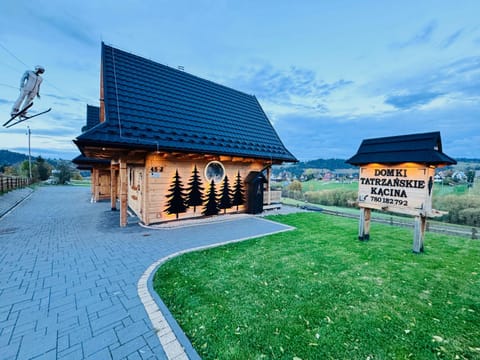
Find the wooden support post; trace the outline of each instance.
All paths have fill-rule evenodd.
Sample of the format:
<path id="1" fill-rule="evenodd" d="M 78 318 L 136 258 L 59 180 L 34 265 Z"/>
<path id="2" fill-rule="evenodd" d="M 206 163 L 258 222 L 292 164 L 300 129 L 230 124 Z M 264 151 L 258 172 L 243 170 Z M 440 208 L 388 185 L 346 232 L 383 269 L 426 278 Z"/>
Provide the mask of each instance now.
<path id="1" fill-rule="evenodd" d="M 93 203 L 98 201 L 99 195 L 99 184 L 98 186 L 99 178 L 99 170 L 97 169 L 92 169 L 92 195 L 91 202 Z"/>
<path id="2" fill-rule="evenodd" d="M 116 206 L 117 190 L 117 173 L 115 168 L 111 165 L 110 169 L 111 173 L 111 178 L 110 176 L 111 182 L 110 186 L 111 204 L 111 208 L 112 212 L 117 210 Z"/>
<path id="3" fill-rule="evenodd" d="M 95 171 L 92 167 L 91 174 L 91 181 L 90 185 L 91 197 L 91 203 L 95 202 L 94 201 L 94 178 Z"/>
<path id="4" fill-rule="evenodd" d="M 267 204 L 270 205 L 271 203 L 271 167 L 267 168 Z"/>
<path id="5" fill-rule="evenodd" d="M 126 162 L 124 158 L 120 158 L 119 174 L 120 178 L 120 226 L 123 227 L 127 226 L 127 216 L 128 218 L 127 210 L 128 204 L 127 193 L 128 189 L 127 180 L 128 182 L 127 175 L 127 166 Z"/>
<path id="6" fill-rule="evenodd" d="M 369 240 L 370 225 L 371 213 L 371 209 L 361 207 L 363 208 L 360 208 L 359 231 L 359 235 L 358 237 L 360 241 L 364 241 Z"/>
<path id="7" fill-rule="evenodd" d="M 426 226 L 426 217 L 424 216 L 416 216 L 415 219 L 413 248 L 413 252 L 416 253 L 421 253 L 424 251 L 424 247 L 423 243 L 424 239 L 424 235 Z"/>

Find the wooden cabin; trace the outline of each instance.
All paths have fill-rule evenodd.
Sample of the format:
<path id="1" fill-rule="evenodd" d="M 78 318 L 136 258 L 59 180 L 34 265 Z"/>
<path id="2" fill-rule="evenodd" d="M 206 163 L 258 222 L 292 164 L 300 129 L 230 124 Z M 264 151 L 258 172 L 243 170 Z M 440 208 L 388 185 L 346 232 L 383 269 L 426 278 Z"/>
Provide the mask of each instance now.
<path id="1" fill-rule="evenodd" d="M 109 184 L 109 195 L 114 210 L 118 199 L 120 203 L 120 225 L 124 227 L 127 223 L 127 208 L 133 211 L 144 224 L 148 224 L 220 213 L 230 213 L 258 207 L 247 206 L 248 199 L 270 203 L 272 196 L 270 189 L 270 166 L 287 162 L 297 162 L 296 158 L 286 149 L 260 105 L 256 97 L 218 84 L 115 48 L 102 43 L 100 91 L 100 105 L 97 124 L 88 128 L 74 140 L 84 158 L 84 165 L 92 166 L 92 192 L 95 199 L 100 199 L 108 191 L 99 189 Z M 245 179 L 253 172 L 262 172 L 266 181 L 245 183 Z M 103 161 L 102 166 L 92 160 Z M 254 190 L 258 196 L 251 196 Z M 107 161 L 108 168 L 103 167 Z"/>
<path id="2" fill-rule="evenodd" d="M 89 158 L 83 155 L 80 155 L 72 160 L 79 170 L 88 170 L 91 174 L 91 202 L 95 202 L 103 200 L 107 200 L 111 199 L 111 176 L 110 161 L 106 159 Z M 82 128 L 82 132 L 84 132 L 99 124 L 99 114 L 100 108 L 96 106 L 87 105 L 86 118 L 86 125 Z"/>

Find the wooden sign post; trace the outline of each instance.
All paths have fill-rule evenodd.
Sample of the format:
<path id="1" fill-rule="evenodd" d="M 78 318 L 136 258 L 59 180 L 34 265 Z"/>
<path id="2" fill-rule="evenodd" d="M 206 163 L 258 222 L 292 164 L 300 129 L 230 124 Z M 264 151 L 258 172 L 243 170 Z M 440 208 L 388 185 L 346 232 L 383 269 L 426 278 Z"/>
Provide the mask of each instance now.
<path id="1" fill-rule="evenodd" d="M 356 155 L 346 162 L 360 166 L 359 180 L 358 203 L 360 208 L 359 229 L 359 234 L 358 238 L 362 241 L 370 239 L 370 221 L 372 209 L 408 215 L 415 216 L 415 225 L 413 247 L 413 252 L 420 253 L 424 250 L 424 235 L 427 217 L 441 216 L 446 213 L 432 209 L 432 198 L 435 170 L 437 166 L 454 164 L 457 162 L 441 152 L 441 144 L 440 133 L 417 134 L 365 140 L 362 143 Z"/>
<path id="2" fill-rule="evenodd" d="M 434 171 L 434 167 L 413 163 L 406 163 L 395 165 L 366 164 L 360 168 L 358 203 L 361 210 L 359 230 L 359 240 L 369 240 L 371 209 L 416 216 L 416 221 L 419 225 L 415 227 L 413 252 L 423 252 L 423 240 L 426 218 L 428 216 L 436 216 L 437 213 L 432 210 L 432 195 Z"/>

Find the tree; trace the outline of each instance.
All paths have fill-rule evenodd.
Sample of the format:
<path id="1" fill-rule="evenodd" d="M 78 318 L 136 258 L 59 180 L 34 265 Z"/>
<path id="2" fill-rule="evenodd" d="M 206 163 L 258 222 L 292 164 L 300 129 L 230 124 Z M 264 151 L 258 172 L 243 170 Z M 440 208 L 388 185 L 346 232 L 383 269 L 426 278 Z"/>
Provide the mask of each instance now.
<path id="1" fill-rule="evenodd" d="M 36 166 L 40 182 L 48 179 L 51 171 L 51 166 L 40 156 L 38 156 L 35 161 L 35 166 Z"/>
<path id="2" fill-rule="evenodd" d="M 187 206 L 193 206 L 194 210 L 194 214 L 196 211 L 196 206 L 201 206 L 203 203 L 203 189 L 201 179 L 199 175 L 199 171 L 197 169 L 196 164 L 188 183 L 189 187 L 186 189 L 188 193 L 187 194 Z"/>
<path id="3" fill-rule="evenodd" d="M 71 174 L 71 169 L 69 165 L 66 161 L 60 161 L 57 165 L 56 172 L 55 170 L 55 175 L 58 179 L 58 183 L 61 184 L 66 184 L 69 180 L 70 182 Z"/>
<path id="4" fill-rule="evenodd" d="M 21 176 L 28 177 L 29 179 L 30 175 L 30 164 L 28 160 L 24 160 L 20 165 L 20 169 L 19 172 Z M 32 176 L 32 180 L 34 181 L 38 180 L 38 174 L 35 168 L 33 163 L 32 166 L 31 172 Z"/>
<path id="5" fill-rule="evenodd" d="M 243 205 L 245 201 L 245 198 L 244 191 L 242 182 L 239 171 L 237 174 L 233 192 L 232 205 L 237 207 L 236 209 L 238 212 L 238 207 L 239 205 Z"/>
<path id="6" fill-rule="evenodd" d="M 475 170 L 468 170 L 467 175 L 466 173 L 467 178 L 467 182 L 471 184 L 473 184 L 473 183 L 475 179 Z"/>
<path id="7" fill-rule="evenodd" d="M 295 180 L 289 184 L 288 189 L 291 191 L 302 191 L 302 185 L 300 181 L 296 180 Z"/>
<path id="8" fill-rule="evenodd" d="M 179 213 L 183 213 L 187 211 L 187 206 L 185 198 L 185 195 L 182 182 L 177 169 L 174 178 L 173 182 L 169 190 L 169 194 L 165 196 L 169 199 L 167 203 L 167 207 L 164 211 L 169 214 L 176 214 L 176 219 L 178 219 Z"/>
<path id="9" fill-rule="evenodd" d="M 219 209 L 223 209 L 224 210 L 224 214 L 226 213 L 226 209 L 231 208 L 232 206 L 231 190 L 230 190 L 228 181 L 228 177 L 229 176 L 225 175 L 222 188 L 221 189 L 221 194 L 220 201 L 218 207 Z"/>
<path id="10" fill-rule="evenodd" d="M 12 166 L 5 166 L 3 170 L 4 174 L 5 175 L 14 176 L 18 176 L 18 171 L 16 167 Z"/>
<path id="11" fill-rule="evenodd" d="M 208 216 L 212 215 L 216 215 L 219 213 L 219 209 L 217 203 L 217 197 L 215 188 L 215 184 L 213 180 L 211 180 L 211 181 L 207 196 L 207 202 L 203 210 L 202 214 Z"/>

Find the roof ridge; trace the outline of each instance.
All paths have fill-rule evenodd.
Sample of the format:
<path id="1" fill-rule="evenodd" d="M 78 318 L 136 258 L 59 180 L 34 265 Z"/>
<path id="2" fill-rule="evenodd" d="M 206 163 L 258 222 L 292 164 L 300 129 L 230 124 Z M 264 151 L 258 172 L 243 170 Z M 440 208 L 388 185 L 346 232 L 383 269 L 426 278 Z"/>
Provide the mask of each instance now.
<path id="1" fill-rule="evenodd" d="M 102 42 L 102 68 L 104 116 L 105 121 L 93 131 L 82 134 L 75 140 L 78 146 L 97 144 L 101 147 L 112 146 L 119 148 L 161 149 L 169 151 L 191 152 L 249 157 L 293 162 L 298 161 L 285 147 L 262 108 L 256 97 L 214 82 L 108 45 Z"/>

